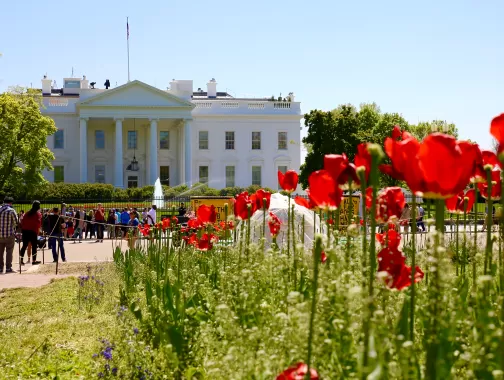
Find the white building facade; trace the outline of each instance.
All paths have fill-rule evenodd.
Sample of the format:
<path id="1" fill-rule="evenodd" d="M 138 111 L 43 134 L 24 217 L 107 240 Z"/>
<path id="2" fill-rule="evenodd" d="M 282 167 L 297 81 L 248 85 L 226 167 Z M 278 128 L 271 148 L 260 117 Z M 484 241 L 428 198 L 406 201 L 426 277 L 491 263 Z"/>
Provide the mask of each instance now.
<path id="1" fill-rule="evenodd" d="M 277 170 L 300 169 L 300 128 L 301 110 L 292 93 L 286 99 L 248 98 L 235 98 L 224 92 L 217 92 L 217 82 L 212 79 L 207 85 L 207 92 L 199 89 L 194 93 L 192 80 L 173 80 L 169 90 L 161 90 L 136 80 L 112 89 L 98 89 L 85 78 L 65 78 L 61 89 L 53 88 L 51 79 L 42 79 L 43 114 L 54 119 L 58 132 L 48 138 L 47 145 L 55 153 L 54 170 L 43 172 L 49 182 L 84 183 L 108 183 L 120 188 L 152 185 L 159 177 L 164 185 L 175 186 L 181 184 L 207 183 L 209 187 L 220 188 L 236 186 L 246 187 L 252 184 L 278 189 Z"/>

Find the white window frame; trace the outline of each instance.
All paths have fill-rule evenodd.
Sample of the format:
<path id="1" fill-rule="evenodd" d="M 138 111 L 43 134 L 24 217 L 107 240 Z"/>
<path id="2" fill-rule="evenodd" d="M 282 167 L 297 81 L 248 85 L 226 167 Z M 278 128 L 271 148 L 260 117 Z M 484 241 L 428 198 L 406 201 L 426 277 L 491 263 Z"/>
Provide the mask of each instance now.
<path id="1" fill-rule="evenodd" d="M 236 135 L 235 131 L 225 131 L 225 150 L 235 150 L 236 148 Z M 228 133 L 232 133 L 233 135 L 232 144 L 232 148 L 228 148 L 228 142 L 227 135 Z M 232 141 L 230 140 L 229 140 L 230 142 Z"/>
<path id="2" fill-rule="evenodd" d="M 203 184 L 207 184 L 208 186 L 210 179 L 210 165 L 207 163 L 201 163 L 199 164 L 198 165 L 198 182 Z M 207 181 L 205 182 L 201 181 L 200 172 L 200 168 L 203 167 L 207 167 Z"/>
<path id="3" fill-rule="evenodd" d="M 198 146 L 199 150 L 209 150 L 209 132 L 206 130 L 200 130 L 202 131 L 198 131 Z M 201 148 L 201 143 L 205 141 L 201 139 L 201 133 L 206 133 L 206 148 Z"/>
<path id="4" fill-rule="evenodd" d="M 53 136 L 53 149 L 56 149 L 61 150 L 65 149 L 66 144 L 65 137 L 66 134 L 64 129 L 62 128 L 58 128 L 58 129 Z M 62 147 L 56 147 L 56 134 L 61 131 L 62 135 Z"/>
<path id="5" fill-rule="evenodd" d="M 126 135 L 127 137 L 127 149 L 130 150 L 138 149 L 138 131 L 136 130 L 128 130 Z M 134 132 L 136 137 L 135 138 L 135 147 L 130 147 L 129 140 L 129 136 L 130 132 Z"/>
<path id="6" fill-rule="evenodd" d="M 262 150 L 262 135 L 261 131 L 252 131 L 251 134 L 251 150 L 258 151 Z M 258 132 L 259 136 L 258 142 L 259 146 L 258 148 L 254 148 L 254 142 L 257 142 L 257 140 L 254 140 L 254 134 Z"/>
<path id="7" fill-rule="evenodd" d="M 168 167 L 168 186 L 170 185 L 170 181 L 171 173 L 170 165 L 166 164 L 160 164 L 159 167 L 159 174 L 160 180 L 163 186 L 164 183 L 162 182 L 165 180 L 161 179 L 161 167 Z"/>
<path id="8" fill-rule="evenodd" d="M 233 165 L 225 165 L 224 169 L 225 185 L 226 189 L 228 187 L 235 187 L 236 185 L 236 165 L 232 164 Z M 227 171 L 228 167 L 232 167 L 233 169 L 233 176 L 232 181 L 233 179 L 233 183 L 232 185 L 228 185 L 228 175 Z"/>
<path id="9" fill-rule="evenodd" d="M 103 163 L 99 163 L 101 164 L 95 164 L 94 169 L 94 183 L 107 183 L 106 178 L 106 165 Z M 97 179 L 97 168 L 99 167 L 103 167 L 103 182 L 98 182 Z"/>
<path id="10" fill-rule="evenodd" d="M 289 143 L 288 136 L 288 132 L 286 131 L 277 131 L 277 150 L 282 151 L 288 150 L 288 141 Z M 286 138 L 285 143 L 285 148 L 280 148 L 280 133 L 285 133 Z"/>
<path id="11" fill-rule="evenodd" d="M 169 150 L 170 150 L 171 141 L 170 131 L 166 130 L 160 130 L 158 133 L 159 145 L 159 149 L 164 151 Z M 165 133 L 166 132 L 167 134 L 167 147 L 163 148 L 161 146 L 161 141 L 162 141 L 161 137 L 161 133 Z M 138 142 L 138 134 L 137 136 L 137 144 Z"/>
<path id="12" fill-rule="evenodd" d="M 57 167 L 62 167 L 63 169 L 63 181 L 59 182 L 58 183 L 65 183 L 66 165 L 64 164 L 54 164 L 53 167 L 53 183 L 57 183 L 55 180 L 56 168 Z"/>
<path id="13" fill-rule="evenodd" d="M 106 142 L 105 131 L 100 129 L 96 129 L 98 130 L 95 130 L 95 149 L 98 150 L 102 150 L 106 148 Z M 103 134 L 103 147 L 98 147 L 97 140 L 98 142 L 97 136 L 98 132 L 102 132 Z"/>
<path id="14" fill-rule="evenodd" d="M 251 168 L 251 185 L 255 185 L 262 186 L 263 180 L 262 182 L 263 176 L 262 177 L 263 172 L 263 166 L 261 165 L 252 163 Z M 254 183 L 254 168 L 256 168 L 256 167 L 260 168 L 260 184 Z"/>

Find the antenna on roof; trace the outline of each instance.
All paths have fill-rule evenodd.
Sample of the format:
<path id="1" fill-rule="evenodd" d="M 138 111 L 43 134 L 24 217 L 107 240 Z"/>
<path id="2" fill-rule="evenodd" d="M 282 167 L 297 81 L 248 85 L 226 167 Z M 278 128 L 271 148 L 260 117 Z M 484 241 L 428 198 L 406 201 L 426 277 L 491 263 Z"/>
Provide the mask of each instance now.
<path id="1" fill-rule="evenodd" d="M 71 76 L 73 79 L 74 75 L 74 69 L 72 66 L 72 71 Z"/>

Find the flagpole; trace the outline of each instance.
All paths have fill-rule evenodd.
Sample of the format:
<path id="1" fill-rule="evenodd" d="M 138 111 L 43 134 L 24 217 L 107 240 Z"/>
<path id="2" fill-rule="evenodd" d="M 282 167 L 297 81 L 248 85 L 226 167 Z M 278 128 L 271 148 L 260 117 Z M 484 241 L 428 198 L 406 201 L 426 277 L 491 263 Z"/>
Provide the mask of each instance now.
<path id="1" fill-rule="evenodd" d="M 128 82 L 130 82 L 130 71 L 129 54 L 129 27 L 128 16 L 127 19 L 127 56 L 128 74 Z"/>

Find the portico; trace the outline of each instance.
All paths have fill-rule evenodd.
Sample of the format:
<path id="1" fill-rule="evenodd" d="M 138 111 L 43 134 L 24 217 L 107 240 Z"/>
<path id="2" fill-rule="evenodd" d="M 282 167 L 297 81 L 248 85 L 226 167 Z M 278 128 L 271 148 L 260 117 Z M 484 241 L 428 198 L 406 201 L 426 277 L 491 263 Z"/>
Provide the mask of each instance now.
<path id="1" fill-rule="evenodd" d="M 191 143 L 190 134 L 193 104 L 183 99 L 138 81 L 134 81 L 88 98 L 77 104 L 80 120 L 80 183 L 101 182 L 99 176 L 103 175 L 105 182 L 121 188 L 130 185 L 135 181 L 137 186 L 152 185 L 160 175 L 168 173 L 169 177 L 160 179 L 172 185 L 192 183 L 191 157 Z M 138 162 L 138 168 L 134 168 L 130 164 L 135 158 Z M 94 181 L 90 181 L 89 175 L 95 173 Z"/>

